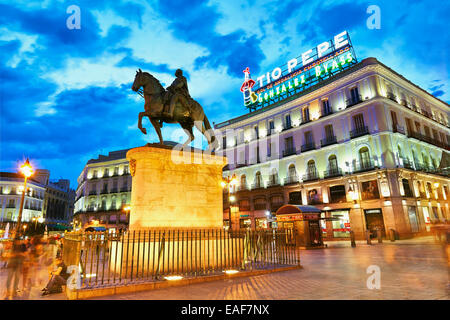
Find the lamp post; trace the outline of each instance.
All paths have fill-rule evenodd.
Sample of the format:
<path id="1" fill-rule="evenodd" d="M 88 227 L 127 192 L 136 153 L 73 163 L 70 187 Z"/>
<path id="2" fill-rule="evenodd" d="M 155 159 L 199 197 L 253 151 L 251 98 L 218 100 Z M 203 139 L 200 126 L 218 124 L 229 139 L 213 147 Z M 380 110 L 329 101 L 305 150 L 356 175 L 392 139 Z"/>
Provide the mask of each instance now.
<path id="1" fill-rule="evenodd" d="M 21 229 L 21 224 L 23 209 L 24 204 L 25 194 L 27 191 L 27 180 L 33 173 L 33 169 L 30 163 L 28 157 L 24 164 L 20 167 L 20 171 L 24 176 L 24 188 L 21 196 L 21 200 L 17 222 L 16 228 L 15 231 L 16 232 L 16 236 L 20 235 Z"/>
<path id="2" fill-rule="evenodd" d="M 231 207 L 231 202 L 234 202 L 236 199 L 236 197 L 232 195 L 230 195 L 232 191 L 232 187 L 234 187 L 237 182 L 236 175 L 235 177 L 234 173 L 232 177 L 228 177 L 221 182 L 221 185 L 223 189 L 228 188 L 228 201 L 229 207 L 228 205 L 229 213 L 229 229 L 231 232 L 232 228 Z"/>

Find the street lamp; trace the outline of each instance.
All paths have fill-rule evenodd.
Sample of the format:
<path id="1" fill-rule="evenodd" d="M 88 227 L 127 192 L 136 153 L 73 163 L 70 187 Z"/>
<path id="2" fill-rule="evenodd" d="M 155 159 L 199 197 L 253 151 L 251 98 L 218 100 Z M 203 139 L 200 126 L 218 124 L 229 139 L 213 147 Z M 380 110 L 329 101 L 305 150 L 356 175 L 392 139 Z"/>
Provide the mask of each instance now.
<path id="1" fill-rule="evenodd" d="M 24 176 L 24 186 L 23 191 L 21 197 L 21 201 L 20 205 L 18 218 L 16 228 L 16 235 L 19 235 L 21 231 L 20 227 L 22 218 L 23 208 L 24 204 L 25 194 L 27 191 L 27 180 L 33 173 L 33 169 L 30 163 L 28 157 L 24 164 L 20 167 L 20 171 Z M 23 229 L 26 229 L 26 225 L 25 228 Z"/>
<path id="2" fill-rule="evenodd" d="M 236 201 L 236 197 L 234 195 L 230 195 L 233 189 L 231 188 L 233 187 L 237 184 L 237 180 L 235 175 L 234 173 L 232 177 L 226 177 L 228 178 L 222 180 L 221 185 L 223 189 L 228 188 L 228 193 L 229 197 L 228 201 L 229 207 L 228 205 L 229 217 L 229 230 L 232 230 L 232 226 L 231 209 L 231 202 L 232 202 Z"/>

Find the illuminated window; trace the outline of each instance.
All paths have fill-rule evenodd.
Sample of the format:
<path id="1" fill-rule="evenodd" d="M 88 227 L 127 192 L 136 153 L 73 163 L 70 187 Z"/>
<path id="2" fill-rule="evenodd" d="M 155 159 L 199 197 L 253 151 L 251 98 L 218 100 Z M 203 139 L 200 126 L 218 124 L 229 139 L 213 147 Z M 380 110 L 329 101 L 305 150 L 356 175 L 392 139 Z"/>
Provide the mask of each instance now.
<path id="1" fill-rule="evenodd" d="M 365 168 L 370 166 L 370 155 L 369 151 L 367 147 L 362 147 L 359 151 L 359 158 L 360 164 L 362 168 Z"/>
<path id="2" fill-rule="evenodd" d="M 331 113 L 331 108 L 329 102 L 329 100 L 328 99 L 324 99 L 323 101 L 322 99 L 322 109 L 323 115 L 327 115 Z"/>
<path id="3" fill-rule="evenodd" d="M 310 121 L 309 107 L 304 107 L 302 110 L 302 122 L 305 123 Z"/>

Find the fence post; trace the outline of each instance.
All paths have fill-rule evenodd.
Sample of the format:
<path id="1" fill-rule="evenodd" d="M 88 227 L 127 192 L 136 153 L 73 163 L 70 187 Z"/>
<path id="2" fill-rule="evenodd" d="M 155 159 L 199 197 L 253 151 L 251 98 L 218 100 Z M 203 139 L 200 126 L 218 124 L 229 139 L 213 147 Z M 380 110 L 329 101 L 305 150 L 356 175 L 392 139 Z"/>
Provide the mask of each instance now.
<path id="1" fill-rule="evenodd" d="M 354 232 L 352 229 L 350 232 L 351 247 L 354 247 L 352 248 L 356 247 L 355 236 Z"/>
<path id="2" fill-rule="evenodd" d="M 378 243 L 382 243 L 383 242 L 382 239 L 382 233 L 381 229 L 377 229 L 377 233 Z"/>
<path id="3" fill-rule="evenodd" d="M 395 242 L 395 231 L 394 229 L 390 229 L 390 240 L 391 242 Z"/>
<path id="4" fill-rule="evenodd" d="M 367 244 L 370 245 L 371 245 L 370 230 L 366 230 L 366 236 Z"/>

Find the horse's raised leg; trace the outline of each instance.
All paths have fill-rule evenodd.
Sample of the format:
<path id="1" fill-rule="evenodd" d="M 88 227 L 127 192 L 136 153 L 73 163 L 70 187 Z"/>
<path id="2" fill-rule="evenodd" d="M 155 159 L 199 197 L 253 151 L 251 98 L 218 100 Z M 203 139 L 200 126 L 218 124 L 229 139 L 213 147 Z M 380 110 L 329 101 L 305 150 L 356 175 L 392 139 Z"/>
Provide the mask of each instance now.
<path id="1" fill-rule="evenodd" d="M 180 124 L 185 131 L 188 136 L 188 138 L 184 144 L 183 143 L 183 147 L 187 146 L 189 144 L 194 140 L 193 129 L 193 127 L 189 125 L 182 125 Z"/>
<path id="2" fill-rule="evenodd" d="M 144 112 L 140 112 L 139 115 L 138 123 L 138 127 L 141 131 L 142 133 L 147 134 L 146 129 L 142 127 L 142 119 L 144 115 L 145 117 L 146 113 Z"/>
<path id="3" fill-rule="evenodd" d="M 154 118 L 149 117 L 149 119 L 156 131 L 160 141 L 160 144 L 164 144 L 164 143 L 161 132 L 161 128 L 158 120 L 152 119 Z"/>

